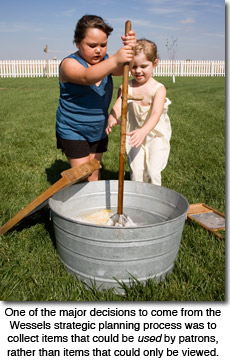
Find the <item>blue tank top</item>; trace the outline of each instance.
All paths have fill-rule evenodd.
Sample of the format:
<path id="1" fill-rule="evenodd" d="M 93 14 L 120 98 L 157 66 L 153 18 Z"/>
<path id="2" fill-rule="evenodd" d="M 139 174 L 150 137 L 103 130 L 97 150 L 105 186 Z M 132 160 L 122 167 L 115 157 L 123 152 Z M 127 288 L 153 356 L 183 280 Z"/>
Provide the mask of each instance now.
<path id="1" fill-rule="evenodd" d="M 107 125 L 108 115 L 108 109 L 111 101 L 113 90 L 113 86 L 112 75 L 110 74 L 102 80 L 99 86 L 95 85 L 82 85 L 71 83 L 72 82 L 62 83 L 59 79 L 60 91 L 60 97 L 56 117 L 56 130 L 58 135 L 62 138 L 72 140 L 86 140 L 90 142 L 97 141 L 106 137 L 105 129 Z M 88 65 L 84 59 L 75 54 L 72 54 L 67 57 L 72 58 L 79 62 L 87 69 Z M 103 60 L 107 59 L 109 55 L 106 55 Z"/>

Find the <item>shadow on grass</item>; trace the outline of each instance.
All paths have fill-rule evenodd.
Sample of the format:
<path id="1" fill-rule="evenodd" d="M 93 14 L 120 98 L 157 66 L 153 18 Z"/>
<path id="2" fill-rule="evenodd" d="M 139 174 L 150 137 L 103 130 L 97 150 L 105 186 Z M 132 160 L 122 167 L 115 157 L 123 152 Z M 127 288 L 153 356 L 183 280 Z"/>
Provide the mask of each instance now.
<path id="1" fill-rule="evenodd" d="M 66 170 L 70 168 L 69 164 L 67 161 L 59 160 L 55 160 L 53 164 L 50 167 L 45 169 L 47 175 L 47 179 L 51 185 L 58 181 L 61 177 L 61 173 Z"/>
<path id="2" fill-rule="evenodd" d="M 48 220 L 50 217 L 49 213 L 48 200 L 47 200 L 42 203 L 34 210 L 25 217 L 17 224 L 10 229 L 9 232 L 15 230 L 19 232 L 26 228 L 34 227 L 37 223 L 44 224 L 45 228 L 49 231 L 52 240 L 54 243 L 54 234 L 52 228 L 52 222 Z M 52 164 L 50 168 L 45 169 L 47 176 L 48 181 L 52 186 L 56 182 L 61 178 L 61 173 L 69 168 L 69 164 L 67 161 L 59 160 L 55 160 L 53 164 Z"/>
<path id="3" fill-rule="evenodd" d="M 17 230 L 15 231 L 20 232 L 26 229 L 32 228 L 38 224 L 43 225 L 49 236 L 52 242 L 55 249 L 56 249 L 56 239 L 55 237 L 53 225 L 50 214 L 50 210 L 48 204 L 47 205 L 43 207 L 43 208 L 21 220 L 21 222 L 12 229 Z"/>
<path id="4" fill-rule="evenodd" d="M 119 172 L 117 171 L 112 171 L 107 169 L 103 166 L 103 162 L 102 164 L 101 175 L 101 179 L 104 180 L 118 180 L 118 176 Z M 129 171 L 125 172 L 125 174 L 124 179 L 126 180 L 130 180 L 130 171 Z"/>
<path id="5" fill-rule="evenodd" d="M 50 211 L 47 203 L 44 207 L 35 212 L 31 214 L 30 214 L 24 218 L 17 224 L 8 231 L 8 233 L 15 231 L 20 232 L 26 229 L 32 228 L 38 224 L 43 225 L 46 230 L 49 234 L 55 248 L 56 246 L 55 238 L 52 221 L 50 221 Z"/>
<path id="6" fill-rule="evenodd" d="M 68 162 L 58 159 L 60 160 L 55 160 L 51 167 L 45 169 L 47 175 L 47 179 L 51 185 L 58 181 L 61 177 L 61 173 L 64 171 L 69 169 L 70 167 Z M 118 180 L 118 171 L 113 171 L 106 168 L 102 161 L 102 167 L 100 171 L 102 180 Z M 124 179 L 126 180 L 130 180 L 130 171 L 126 171 L 125 174 Z"/>

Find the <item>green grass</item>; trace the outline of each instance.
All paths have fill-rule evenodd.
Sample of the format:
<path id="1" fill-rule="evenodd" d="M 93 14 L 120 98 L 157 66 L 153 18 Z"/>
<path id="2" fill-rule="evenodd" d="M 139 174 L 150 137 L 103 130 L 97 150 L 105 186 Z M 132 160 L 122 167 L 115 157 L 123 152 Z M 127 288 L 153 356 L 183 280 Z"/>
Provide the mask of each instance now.
<path id="1" fill-rule="evenodd" d="M 86 287 L 66 271 L 57 254 L 52 224 L 49 220 L 49 210 L 45 208 L 39 212 L 25 219 L 6 234 L 0 238 L 0 299 L 11 301 L 74 301 L 225 301 L 225 242 L 219 239 L 199 225 L 186 221 L 179 251 L 174 270 L 165 281 L 157 284 L 152 280 L 143 285 L 133 278 L 132 288 L 125 288 L 125 295 L 116 295 L 110 290 L 101 292 L 94 288 Z M 1 99 L 0 114 L 1 129 L 0 156 L 0 174 L 1 188 L 0 216 L 2 225 L 31 201 L 59 179 L 61 172 L 69 167 L 65 157 L 56 149 L 55 128 L 55 118 L 59 94 L 58 82 L 57 78 L 19 79 L 0 79 L 0 95 Z M 172 102 L 169 111 L 172 127 L 171 153 L 168 164 L 162 175 L 162 185 L 183 194 L 190 203 L 203 202 L 225 213 L 225 78 L 176 78 L 174 85 L 171 78 L 157 78 L 167 87 L 167 95 Z M 119 127 L 115 127 L 110 137 L 109 148 L 103 159 L 102 179 L 117 179 L 119 158 Z M 115 100 L 117 89 L 121 82 L 121 77 L 114 80 L 114 94 L 112 104 Z M 129 179 L 129 170 L 127 162 L 125 179 Z"/>

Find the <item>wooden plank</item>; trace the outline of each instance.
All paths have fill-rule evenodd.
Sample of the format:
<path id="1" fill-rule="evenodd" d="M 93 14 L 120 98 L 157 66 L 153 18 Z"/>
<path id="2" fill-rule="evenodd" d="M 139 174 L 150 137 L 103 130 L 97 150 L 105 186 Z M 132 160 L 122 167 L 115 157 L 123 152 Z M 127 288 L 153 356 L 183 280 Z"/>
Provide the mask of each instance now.
<path id="1" fill-rule="evenodd" d="M 12 218 L 0 228 L 0 235 L 4 234 L 14 226 L 26 216 L 36 209 L 48 199 L 53 195 L 60 190 L 73 184 L 84 180 L 96 170 L 100 169 L 100 163 L 95 159 L 93 159 L 76 167 L 71 168 L 61 173 L 61 178 L 44 192 L 27 205 Z"/>
<path id="2" fill-rule="evenodd" d="M 205 212 L 212 212 L 212 210 L 207 208 L 204 203 L 198 203 L 194 204 L 191 204 L 189 207 L 188 213 L 187 213 L 188 215 L 200 213 Z"/>
<path id="3" fill-rule="evenodd" d="M 206 224 L 203 218 L 204 223 L 200 220 L 202 220 L 202 216 L 196 218 L 193 216 L 197 215 L 208 214 L 216 214 L 217 216 L 225 219 L 225 214 L 224 214 L 213 208 L 203 203 L 195 203 L 197 204 L 192 204 L 190 205 L 187 213 L 187 217 L 190 221 L 194 221 L 217 236 L 222 239 L 224 239 L 224 235 L 223 237 L 218 231 L 223 230 L 225 230 L 225 226 L 220 226 L 214 227 L 210 226 L 210 222 L 208 227 L 207 222 L 206 220 Z M 220 225 L 221 221 L 219 221 Z"/>

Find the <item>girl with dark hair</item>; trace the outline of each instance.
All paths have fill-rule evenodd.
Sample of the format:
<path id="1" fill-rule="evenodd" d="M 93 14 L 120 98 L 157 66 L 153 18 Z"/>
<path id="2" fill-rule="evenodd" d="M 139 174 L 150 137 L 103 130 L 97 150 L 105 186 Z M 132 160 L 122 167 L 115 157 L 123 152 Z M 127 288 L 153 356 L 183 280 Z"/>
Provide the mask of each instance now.
<path id="1" fill-rule="evenodd" d="M 74 36 L 74 42 L 79 50 L 64 59 L 60 65 L 59 83 L 60 85 L 60 96 L 59 105 L 57 110 L 56 123 L 57 147 L 61 149 L 67 157 L 72 168 L 94 158 L 101 162 L 103 153 L 107 151 L 108 137 L 105 131 L 108 119 L 108 109 L 111 101 L 113 89 L 112 75 L 122 75 L 124 63 L 133 61 L 133 50 L 136 40 L 134 30 L 121 37 L 124 45 L 112 56 L 107 55 L 107 45 L 108 37 L 113 30 L 101 17 L 93 15 L 85 15 L 77 23 Z M 88 181 L 99 180 L 99 170 L 93 173 L 88 179 Z"/>

